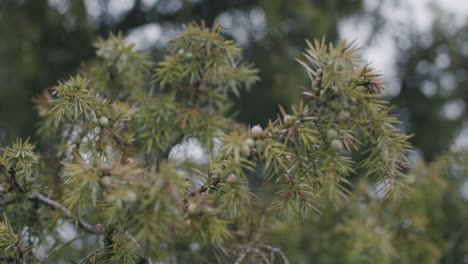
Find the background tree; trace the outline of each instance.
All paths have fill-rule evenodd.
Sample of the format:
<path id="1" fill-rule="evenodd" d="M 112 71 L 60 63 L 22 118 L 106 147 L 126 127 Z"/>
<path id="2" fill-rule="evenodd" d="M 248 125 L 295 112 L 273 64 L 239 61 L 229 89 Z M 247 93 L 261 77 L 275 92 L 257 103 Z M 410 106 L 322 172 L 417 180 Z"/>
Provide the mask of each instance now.
<path id="1" fill-rule="evenodd" d="M 13 141 L 16 136 L 29 137 L 34 137 L 35 126 L 38 120 L 36 114 L 33 110 L 31 98 L 37 95 L 46 87 L 52 86 L 56 80 L 64 78 L 76 70 L 81 60 L 86 60 L 94 54 L 90 44 L 95 37 L 91 26 L 88 22 L 85 8 L 80 1 L 70 1 L 69 12 L 65 14 L 59 13 L 56 9 L 49 7 L 48 2 L 44 0 L 32 1 L 24 1 L 8 0 L 0 2 L 0 37 L 3 43 L 0 48 L 0 65 L 2 69 L 0 76 L 1 87 L 0 92 L 0 142 L 4 143 Z"/>
<path id="2" fill-rule="evenodd" d="M 280 222 L 270 227 L 275 241 L 279 242 L 292 263 L 307 263 L 314 261 L 322 263 L 462 263 L 467 251 L 466 207 L 467 151 L 463 148 L 439 155 L 431 164 L 420 163 L 409 172 L 411 194 L 404 199 L 396 201 L 378 199 L 373 189 L 369 189 L 367 184 L 356 184 L 355 198 L 347 201 L 342 207 L 336 208 L 330 207 L 323 210 L 322 215 L 312 215 L 302 222 L 296 220 L 286 223 Z M 464 186 L 461 191 L 460 186 Z"/>
<path id="3" fill-rule="evenodd" d="M 392 101 L 400 106 L 402 116 L 408 121 L 408 130 L 419 135 L 413 139 L 414 144 L 419 148 L 426 159 L 430 160 L 448 149 L 462 130 L 466 128 L 465 122 L 466 118 L 466 71 L 464 67 L 466 63 L 466 39 L 467 25 L 455 29 L 451 21 L 447 21 L 448 16 L 441 14 L 434 22 L 430 31 L 422 34 L 413 31 L 407 39 L 411 42 L 401 48 L 401 53 L 407 54 L 398 58 L 398 73 L 401 83 L 401 92 Z M 438 126 L 437 130 L 430 129 Z M 434 137 L 438 137 L 434 143 Z"/>

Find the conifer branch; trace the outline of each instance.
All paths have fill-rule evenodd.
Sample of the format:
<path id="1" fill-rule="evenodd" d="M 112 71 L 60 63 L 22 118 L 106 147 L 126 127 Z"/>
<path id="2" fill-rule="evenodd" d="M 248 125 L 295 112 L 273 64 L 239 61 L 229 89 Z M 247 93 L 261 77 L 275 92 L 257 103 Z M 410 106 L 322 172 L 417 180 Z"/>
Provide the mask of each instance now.
<path id="1" fill-rule="evenodd" d="M 277 254 L 281 256 L 283 263 L 284 264 L 289 264 L 289 261 L 281 250 L 277 248 L 254 241 L 246 245 L 241 245 L 241 252 L 242 252 L 237 259 L 236 258 L 235 264 L 239 264 L 250 254 L 254 254 L 260 257 L 261 258 L 263 263 L 267 264 L 271 264 L 275 263 L 275 254 Z M 269 251 L 269 257 L 267 257 L 267 253 L 259 249 L 262 248 L 265 250 Z"/>

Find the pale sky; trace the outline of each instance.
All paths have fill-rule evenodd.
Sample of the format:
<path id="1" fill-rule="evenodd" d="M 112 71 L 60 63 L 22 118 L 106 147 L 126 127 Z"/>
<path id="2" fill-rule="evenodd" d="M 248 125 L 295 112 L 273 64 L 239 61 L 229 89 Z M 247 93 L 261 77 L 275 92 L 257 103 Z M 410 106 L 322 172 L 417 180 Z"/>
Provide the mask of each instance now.
<path id="1" fill-rule="evenodd" d="M 350 41 L 357 39 L 358 44 L 363 48 L 363 56 L 366 61 L 370 61 L 374 67 L 380 71 L 389 80 L 393 80 L 395 77 L 394 67 L 396 55 L 396 51 L 392 36 L 395 36 L 405 29 L 404 26 L 410 24 L 415 27 L 421 32 L 427 32 L 430 28 L 435 18 L 431 10 L 435 6 L 439 6 L 446 12 L 452 14 L 450 17 L 455 27 L 464 24 L 468 15 L 468 0 L 444 0 L 440 1 L 428 0 L 412 0 L 400 1 L 399 7 L 395 5 L 393 0 L 384 0 L 380 13 L 389 22 L 390 26 L 386 28 L 386 32 L 379 34 L 378 38 L 374 40 L 371 46 L 365 47 L 364 41 L 368 38 L 372 25 L 366 20 L 359 16 L 352 17 L 341 22 L 340 25 L 340 34 L 343 39 Z M 369 11 L 374 10 L 377 6 L 378 0 L 365 0 L 365 8 Z M 393 95 L 399 93 L 399 87 L 395 87 L 394 83 L 387 83 L 387 93 Z"/>

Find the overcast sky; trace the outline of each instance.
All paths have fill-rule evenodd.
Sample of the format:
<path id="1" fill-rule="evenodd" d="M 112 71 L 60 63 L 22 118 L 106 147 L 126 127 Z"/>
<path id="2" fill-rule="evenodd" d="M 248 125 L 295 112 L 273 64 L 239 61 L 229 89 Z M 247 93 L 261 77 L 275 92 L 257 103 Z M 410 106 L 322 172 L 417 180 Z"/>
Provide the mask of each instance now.
<path id="1" fill-rule="evenodd" d="M 380 10 L 381 15 L 389 22 L 389 26 L 384 33 L 379 34 L 378 38 L 374 40 L 370 46 L 366 46 L 364 42 L 367 40 L 372 26 L 368 21 L 359 16 L 352 17 L 341 22 L 340 25 L 340 34 L 343 39 L 350 41 L 357 39 L 358 44 L 363 48 L 363 56 L 366 61 L 370 61 L 374 67 L 384 74 L 385 79 L 392 80 L 395 78 L 394 66 L 396 55 L 396 50 L 394 45 L 392 36 L 400 33 L 402 23 L 414 25 L 420 32 L 427 32 L 430 28 L 434 19 L 432 8 L 437 5 L 446 12 L 452 14 L 450 17 L 455 27 L 463 25 L 468 15 L 468 0 L 443 0 L 439 1 L 429 0 L 412 0 L 400 1 L 399 5 L 395 5 L 393 0 L 383 0 L 382 8 Z M 365 8 L 369 11 L 376 10 L 379 0 L 365 0 Z M 399 93 L 399 87 L 392 85 L 397 82 L 387 83 L 387 93 L 393 95 Z"/>

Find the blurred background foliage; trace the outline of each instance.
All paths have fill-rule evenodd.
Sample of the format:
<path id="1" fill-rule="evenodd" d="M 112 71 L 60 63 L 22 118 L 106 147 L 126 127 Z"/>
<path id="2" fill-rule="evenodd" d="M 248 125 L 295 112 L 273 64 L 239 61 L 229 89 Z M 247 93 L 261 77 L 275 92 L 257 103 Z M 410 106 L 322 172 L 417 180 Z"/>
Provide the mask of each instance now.
<path id="1" fill-rule="evenodd" d="M 169 41 L 185 22 L 204 20 L 206 24 L 220 23 L 226 30 L 225 35 L 241 43 L 245 51 L 246 60 L 254 63 L 260 70 L 260 81 L 253 88 L 251 93 L 242 95 L 234 108 L 240 111 L 235 113 L 238 120 L 250 124 L 265 124 L 277 111 L 278 103 L 286 106 L 296 101 L 297 90 L 308 83 L 306 75 L 295 59 L 305 47 L 305 40 L 323 36 L 332 41 L 342 38 L 357 38 L 365 53 L 369 47 L 379 48 L 379 40 L 391 42 L 393 52 L 380 51 L 377 56 L 392 57 L 393 63 L 388 69 L 381 69 L 388 84 L 388 95 L 396 106 L 395 110 L 405 122 L 403 127 L 406 133 L 414 133 L 412 140 L 417 156 L 429 161 L 445 159 L 441 156 L 453 143 L 464 144 L 468 137 L 468 115 L 465 110 L 468 98 L 468 21 L 454 21 L 453 15 L 432 4 L 425 29 L 421 31 L 412 15 L 402 15 L 392 11 L 405 9 L 405 1 L 394 0 L 380 1 L 346 0 L 82 0 L 2 0 L 0 6 L 0 145 L 4 145 L 19 137 L 31 137 L 33 142 L 37 142 L 35 133 L 37 118 L 32 99 L 45 89 L 68 77 L 94 58 L 92 43 L 96 38 L 121 31 L 129 42 L 136 41 L 138 48 L 149 50 L 154 58 L 160 58 Z M 435 180 L 425 185 L 424 179 L 415 183 L 424 189 L 424 197 L 416 196 L 401 208 L 386 208 L 381 217 L 394 217 L 395 211 L 412 218 L 411 210 L 418 207 L 420 218 L 411 220 L 416 224 L 412 237 L 402 237 L 397 239 L 418 242 L 429 236 L 434 243 L 407 253 L 420 263 L 427 263 L 423 257 L 437 257 L 441 263 L 462 263 L 467 247 L 464 236 L 467 220 L 463 209 L 468 207 L 459 186 L 466 187 L 466 174 L 458 172 L 445 173 L 435 170 Z M 347 223 L 344 229 L 335 230 L 342 219 L 359 212 L 359 206 L 350 204 L 338 212 L 325 212 L 323 216 L 311 217 L 303 225 L 272 226 L 272 234 L 284 234 L 281 229 L 295 227 L 283 241 L 285 249 L 292 258 L 292 263 L 305 263 L 313 257 L 317 263 L 337 263 L 337 247 L 325 248 L 335 242 L 346 249 L 358 233 L 372 234 L 368 226 L 357 223 Z M 389 248 L 386 244 L 385 230 L 377 230 L 377 236 L 371 236 L 364 241 L 360 250 L 368 252 L 372 245 L 378 243 L 385 252 L 372 252 L 372 254 L 391 254 L 408 248 Z M 346 259 L 353 258 L 359 263 L 359 251 L 346 252 Z M 430 165 L 420 165 L 418 176 L 425 171 L 434 171 Z M 333 237 L 321 237 L 319 233 L 324 230 L 323 235 L 333 234 L 344 239 L 337 240 Z M 350 33 L 346 30 L 355 27 L 353 23 L 362 25 Z M 449 239 L 459 243 L 452 245 L 442 242 Z M 441 210 L 431 210 L 430 206 L 436 206 Z M 383 210 L 380 204 L 374 210 Z"/>

